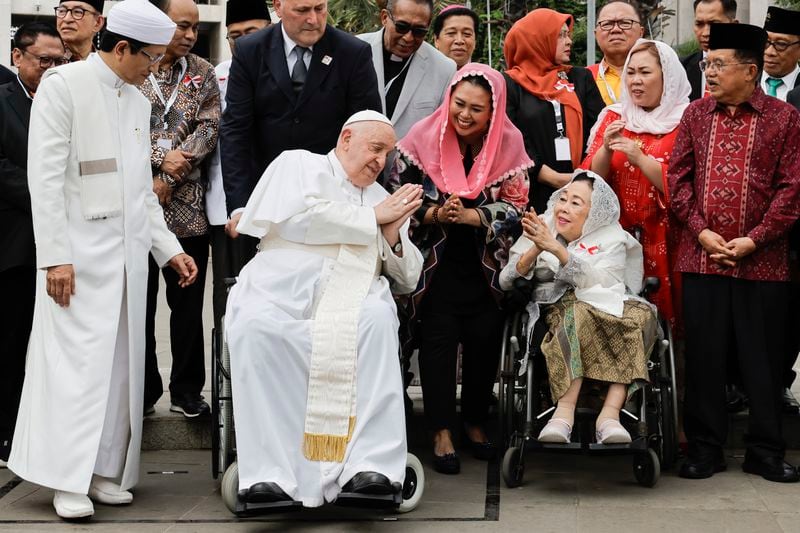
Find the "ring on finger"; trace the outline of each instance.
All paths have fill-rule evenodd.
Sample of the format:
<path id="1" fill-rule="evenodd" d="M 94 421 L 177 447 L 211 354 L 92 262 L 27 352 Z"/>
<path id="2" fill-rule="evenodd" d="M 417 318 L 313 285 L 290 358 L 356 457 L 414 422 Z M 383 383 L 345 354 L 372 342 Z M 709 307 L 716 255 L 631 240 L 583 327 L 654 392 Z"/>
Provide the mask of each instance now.
<path id="1" fill-rule="evenodd" d="M 408 200 L 404 198 L 403 200 L 402 198 L 402 204 L 404 205 L 408 204 Z"/>

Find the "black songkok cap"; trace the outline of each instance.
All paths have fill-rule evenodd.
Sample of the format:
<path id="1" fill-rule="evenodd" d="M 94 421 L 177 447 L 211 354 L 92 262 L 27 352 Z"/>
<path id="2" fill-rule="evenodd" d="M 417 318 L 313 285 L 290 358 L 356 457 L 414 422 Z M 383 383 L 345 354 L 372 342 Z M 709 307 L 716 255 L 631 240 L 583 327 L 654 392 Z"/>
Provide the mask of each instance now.
<path id="1" fill-rule="evenodd" d="M 745 50 L 754 52 L 759 55 L 764 53 L 767 38 L 766 30 L 753 25 L 737 23 L 712 23 L 710 26 L 709 45 L 710 50 L 724 49 Z"/>
<path id="2" fill-rule="evenodd" d="M 800 12 L 784 9 L 771 5 L 768 9 L 764 26 L 764 30 L 768 32 L 796 35 L 800 35 Z"/>
<path id="3" fill-rule="evenodd" d="M 90 5 L 100 14 L 104 13 L 103 12 L 104 4 L 104 0 L 78 0 Z M 59 4 L 64 2 L 69 0 L 60 0 Z"/>
<path id="4" fill-rule="evenodd" d="M 271 19 L 265 0 L 228 0 L 226 8 L 226 18 L 225 22 L 226 26 L 232 24 L 244 21 L 257 19 L 270 21 Z"/>

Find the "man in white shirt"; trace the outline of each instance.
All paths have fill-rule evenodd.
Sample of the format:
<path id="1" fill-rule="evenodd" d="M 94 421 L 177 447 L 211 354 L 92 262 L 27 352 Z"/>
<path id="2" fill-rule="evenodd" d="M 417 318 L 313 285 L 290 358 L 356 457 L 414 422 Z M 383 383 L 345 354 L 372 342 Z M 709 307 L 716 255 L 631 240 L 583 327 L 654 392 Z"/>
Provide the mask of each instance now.
<path id="1" fill-rule="evenodd" d="M 261 239 L 258 254 L 244 267 L 229 297 L 225 319 L 230 354 L 239 473 L 239 505 L 298 501 L 311 508 L 336 500 L 341 492 L 388 496 L 399 491 L 405 477 L 406 439 L 402 381 L 399 360 L 398 320 L 392 294 L 408 294 L 416 287 L 422 266 L 422 255 L 408 238 L 409 216 L 421 206 L 422 187 L 409 184 L 392 195 L 375 182 L 397 141 L 388 118 L 374 111 L 363 111 L 346 120 L 335 149 L 323 156 L 303 150 L 287 150 L 272 162 L 252 193 L 237 228 L 239 232 Z"/>
<path id="2" fill-rule="evenodd" d="M 762 74 L 761 84 L 762 88 L 767 95 L 776 97 L 783 101 L 787 101 L 787 94 L 794 88 L 800 86 L 800 67 L 798 63 L 800 59 L 800 12 L 784 9 L 771 5 L 768 9 L 764 27 L 768 35 L 768 42 L 764 54 L 764 70 Z"/>

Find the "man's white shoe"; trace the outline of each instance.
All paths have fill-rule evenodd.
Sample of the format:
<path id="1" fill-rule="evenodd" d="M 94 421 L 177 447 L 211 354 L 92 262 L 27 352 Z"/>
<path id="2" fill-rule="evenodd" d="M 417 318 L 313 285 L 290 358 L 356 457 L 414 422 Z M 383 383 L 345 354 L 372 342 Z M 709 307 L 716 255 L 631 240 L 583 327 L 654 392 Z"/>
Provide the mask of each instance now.
<path id="1" fill-rule="evenodd" d="M 74 519 L 90 517 L 94 514 L 94 508 L 90 499 L 84 494 L 61 491 L 55 491 L 53 502 L 54 507 L 58 516 L 65 519 Z"/>
<path id="2" fill-rule="evenodd" d="M 7 461 L 1 460 L 0 461 L 0 468 L 7 468 Z"/>
<path id="3" fill-rule="evenodd" d="M 133 496 L 131 492 L 121 490 L 120 486 L 107 479 L 97 475 L 93 475 L 88 494 L 89 497 L 96 502 L 108 505 L 121 505 L 132 503 Z"/>

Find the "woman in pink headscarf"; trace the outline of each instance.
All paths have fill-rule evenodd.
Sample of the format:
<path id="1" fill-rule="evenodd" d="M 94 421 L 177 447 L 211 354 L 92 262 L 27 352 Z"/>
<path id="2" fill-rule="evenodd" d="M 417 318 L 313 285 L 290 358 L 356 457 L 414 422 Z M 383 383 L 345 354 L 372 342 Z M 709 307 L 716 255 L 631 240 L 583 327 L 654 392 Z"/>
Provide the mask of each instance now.
<path id="1" fill-rule="evenodd" d="M 450 84 L 443 103 L 432 115 L 416 124 L 398 144 L 398 155 L 388 184 L 391 191 L 407 183 L 423 184 L 425 202 L 412 219 L 412 239 L 425 258 L 425 267 L 416 291 L 403 305 L 401 311 L 404 321 L 403 349 L 408 356 L 418 347 L 426 420 L 434 435 L 434 467 L 438 472 L 454 474 L 460 472 L 460 462 L 454 448 L 451 431 L 456 427 L 456 361 L 459 343 L 462 347 L 462 383 L 461 406 L 462 420 L 474 454 L 482 459 L 489 459 L 496 451 L 483 431 L 497 369 L 504 316 L 500 306 L 503 294 L 499 286 L 499 273 L 507 261 L 508 250 L 521 229 L 520 220 L 528 201 L 528 170 L 534 163 L 526 154 L 522 135 L 506 116 L 506 84 L 500 73 L 482 64 L 469 63 L 458 72 Z"/>

